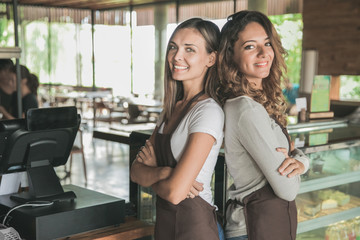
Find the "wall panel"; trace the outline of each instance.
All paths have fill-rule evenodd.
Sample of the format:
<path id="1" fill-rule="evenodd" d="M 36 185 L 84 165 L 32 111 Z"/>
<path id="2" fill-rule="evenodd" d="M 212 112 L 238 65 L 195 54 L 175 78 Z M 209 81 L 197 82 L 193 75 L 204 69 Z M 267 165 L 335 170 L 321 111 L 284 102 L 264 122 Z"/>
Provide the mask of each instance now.
<path id="1" fill-rule="evenodd" d="M 304 0 L 303 5 L 303 20 L 304 24 L 303 37 L 303 50 L 316 49 L 319 53 L 319 57 L 318 74 L 335 75 L 360 75 L 360 0 Z"/>

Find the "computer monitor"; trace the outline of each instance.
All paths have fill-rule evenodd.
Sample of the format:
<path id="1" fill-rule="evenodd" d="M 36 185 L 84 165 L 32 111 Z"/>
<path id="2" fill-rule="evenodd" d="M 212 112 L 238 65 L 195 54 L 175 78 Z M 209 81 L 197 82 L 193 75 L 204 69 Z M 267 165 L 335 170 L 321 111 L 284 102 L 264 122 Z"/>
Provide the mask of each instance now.
<path id="1" fill-rule="evenodd" d="M 75 107 L 54 107 L 52 108 L 46 108 L 30 109 L 26 114 L 25 119 L 5 120 L 0 121 L 0 174 L 4 174 L 13 172 L 26 171 L 28 176 L 29 191 L 13 195 L 9 198 L 19 202 L 37 201 L 41 200 L 52 201 L 77 198 L 73 192 L 64 192 L 59 179 L 54 169 L 54 167 L 66 164 L 74 142 L 81 120 Z"/>

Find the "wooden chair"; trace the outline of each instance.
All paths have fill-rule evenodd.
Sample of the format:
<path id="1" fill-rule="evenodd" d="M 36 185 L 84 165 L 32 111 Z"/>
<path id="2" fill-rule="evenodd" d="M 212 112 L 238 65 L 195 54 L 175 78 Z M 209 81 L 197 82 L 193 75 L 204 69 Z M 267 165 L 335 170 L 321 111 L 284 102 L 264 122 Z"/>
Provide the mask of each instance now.
<path id="1" fill-rule="evenodd" d="M 87 178 L 86 163 L 84 151 L 83 138 L 82 134 L 83 130 L 80 128 L 79 128 L 77 137 L 79 137 L 79 145 L 75 144 L 73 146 L 70 155 L 70 167 L 69 171 L 67 175 L 70 177 L 71 177 L 72 167 L 73 154 L 77 154 L 78 153 L 82 154 L 83 167 L 85 180 L 85 183 L 87 183 Z"/>
<path id="2" fill-rule="evenodd" d="M 145 116 L 144 113 L 140 107 L 141 106 L 135 105 L 137 104 L 128 103 L 128 109 L 127 107 L 128 115 L 128 119 L 127 119 L 129 124 L 133 124 L 140 123 L 138 124 L 150 122 L 146 114 Z"/>
<path id="3" fill-rule="evenodd" d="M 101 99 L 97 99 L 95 100 L 94 101 L 94 112 L 95 110 L 94 119 L 94 127 L 96 127 L 96 123 L 99 121 L 103 122 L 107 122 L 110 125 L 114 122 L 120 123 L 122 119 L 127 119 L 128 115 L 125 109 L 120 107 L 116 107 L 116 105 L 113 100 L 108 102 L 104 101 Z"/>

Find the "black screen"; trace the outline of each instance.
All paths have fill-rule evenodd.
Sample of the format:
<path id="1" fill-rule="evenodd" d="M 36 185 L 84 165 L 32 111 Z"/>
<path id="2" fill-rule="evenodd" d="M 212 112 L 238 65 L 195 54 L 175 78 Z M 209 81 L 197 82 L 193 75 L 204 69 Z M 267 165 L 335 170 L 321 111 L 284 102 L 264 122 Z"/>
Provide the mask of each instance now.
<path id="1" fill-rule="evenodd" d="M 64 128 L 68 128 L 76 125 L 78 121 L 77 110 L 75 107 L 58 107 L 56 108 L 48 108 L 30 109 L 26 114 L 27 130 L 32 131 L 51 129 Z"/>
<path id="2" fill-rule="evenodd" d="M 42 199 L 52 200 L 76 197 L 72 194 L 64 193 L 54 169 L 54 167 L 66 164 L 72 148 L 80 123 L 81 119 L 75 107 L 58 107 L 54 108 L 46 108 L 32 109 L 28 110 L 25 119 L 19 119 L 4 121 L 0 121 L 0 174 L 2 174 L 19 171 L 27 171 L 29 184 L 29 192 L 18 196 L 12 196 L 12 198 L 23 202 Z"/>

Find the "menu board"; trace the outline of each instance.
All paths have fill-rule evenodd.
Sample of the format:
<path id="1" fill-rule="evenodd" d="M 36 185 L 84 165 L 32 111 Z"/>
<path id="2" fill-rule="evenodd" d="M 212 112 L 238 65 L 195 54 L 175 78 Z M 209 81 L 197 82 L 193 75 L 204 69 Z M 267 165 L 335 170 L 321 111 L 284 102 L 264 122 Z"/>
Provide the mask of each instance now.
<path id="1" fill-rule="evenodd" d="M 326 75 L 316 75 L 314 78 L 312 91 L 311 95 L 310 112 L 326 112 L 330 110 L 330 76 Z"/>
<path id="2" fill-rule="evenodd" d="M 328 133 L 318 133 L 316 134 L 309 134 L 309 146 L 323 145 L 324 144 L 328 143 L 328 139 L 329 135 Z"/>

